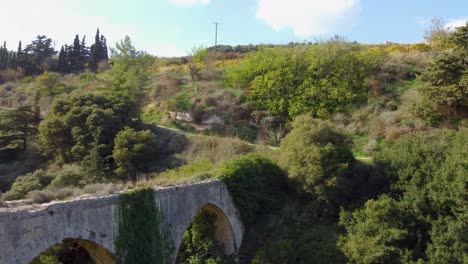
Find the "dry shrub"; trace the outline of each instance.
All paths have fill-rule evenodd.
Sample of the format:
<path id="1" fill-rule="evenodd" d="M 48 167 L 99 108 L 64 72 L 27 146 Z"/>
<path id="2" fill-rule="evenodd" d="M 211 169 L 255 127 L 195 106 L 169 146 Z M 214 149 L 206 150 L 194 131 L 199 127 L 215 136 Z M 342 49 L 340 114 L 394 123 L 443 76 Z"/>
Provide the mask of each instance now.
<path id="1" fill-rule="evenodd" d="M 47 190 L 36 190 L 29 192 L 26 197 L 34 203 L 47 203 L 54 200 L 55 199 L 55 195 L 54 192 Z"/>
<path id="2" fill-rule="evenodd" d="M 374 138 L 373 140 L 369 140 L 369 141 L 363 148 L 363 150 L 367 155 L 371 156 L 373 152 L 377 149 L 377 142 Z"/>
<path id="3" fill-rule="evenodd" d="M 76 188 L 64 187 L 66 188 L 61 188 L 54 191 L 55 193 L 55 199 L 58 200 L 62 200 L 73 197 L 76 197 L 82 194 L 81 190 L 80 190 Z"/>
<path id="4" fill-rule="evenodd" d="M 333 122 L 340 124 L 344 126 L 348 125 L 350 122 L 350 115 L 346 113 L 335 113 L 332 118 Z"/>
<path id="5" fill-rule="evenodd" d="M 196 124 L 200 124 L 202 122 L 206 112 L 203 105 L 199 104 L 197 104 L 191 111 L 193 119 Z"/>
<path id="6" fill-rule="evenodd" d="M 381 81 L 373 79 L 371 79 L 366 81 L 366 87 L 368 92 L 370 96 L 375 97 L 377 97 L 385 93 L 386 92 L 386 88 L 384 84 Z"/>
<path id="7" fill-rule="evenodd" d="M 111 67 L 108 61 L 109 60 L 103 60 L 98 63 L 97 72 L 100 73 L 101 73 L 110 69 Z"/>
<path id="8" fill-rule="evenodd" d="M 379 117 L 373 117 L 369 122 L 368 128 L 369 136 L 370 139 L 376 139 L 384 135 L 386 126 L 384 121 Z"/>
<path id="9" fill-rule="evenodd" d="M 151 99 L 154 100 L 166 100 L 172 97 L 181 91 L 180 85 L 180 81 L 177 79 L 171 76 L 164 75 L 157 78 L 154 82 L 155 87 L 152 92 L 151 95 Z"/>
<path id="10" fill-rule="evenodd" d="M 87 194 L 106 195 L 112 194 L 119 191 L 123 189 L 123 185 L 117 185 L 109 183 L 105 184 L 106 183 L 95 183 L 97 184 L 88 185 L 83 188 L 83 192 Z"/>
<path id="11" fill-rule="evenodd" d="M 239 139 L 235 138 L 224 138 L 208 136 L 197 136 L 189 137 L 189 141 L 187 146 L 183 153 L 180 154 L 181 158 L 185 160 L 207 160 L 211 162 L 216 163 L 230 158 L 237 155 L 242 155 L 251 152 L 254 148 Z"/>
<path id="12" fill-rule="evenodd" d="M 207 106 L 216 106 L 217 104 L 217 99 L 215 97 L 211 96 L 205 96 L 202 101 L 203 104 Z"/>
<path id="13" fill-rule="evenodd" d="M 385 59 L 381 66 L 381 70 L 377 77 L 377 79 L 385 83 L 390 83 L 405 80 L 411 80 L 415 78 L 417 74 L 419 74 L 424 71 L 425 67 L 431 62 L 434 57 L 434 53 L 428 52 L 424 52 L 413 51 L 409 52 L 396 52 L 388 54 Z"/>
<path id="14" fill-rule="evenodd" d="M 0 80 L 3 80 L 3 82 L 15 82 L 23 78 L 24 76 L 24 74 L 22 70 L 18 69 L 7 69 L 5 70 L 0 72 Z"/>
<path id="15" fill-rule="evenodd" d="M 426 128 L 427 127 L 426 123 L 421 119 L 419 118 L 415 119 L 414 120 L 414 128 L 417 130 L 422 130 Z M 464 121 L 468 121 L 468 120 L 464 119 L 466 120 L 461 121 L 463 122 Z M 468 122 L 467 123 L 468 125 Z"/>
<path id="16" fill-rule="evenodd" d="M 388 127 L 385 132 L 385 137 L 387 140 L 391 140 L 396 139 L 400 136 L 400 131 L 397 127 L 391 126 L 392 127 Z"/>
<path id="17" fill-rule="evenodd" d="M 232 114 L 232 120 L 236 122 L 243 120 L 250 120 L 250 119 L 252 116 L 252 108 L 247 105 L 238 105 L 240 106 L 235 106 L 233 111 Z"/>
<path id="18" fill-rule="evenodd" d="M 385 125 L 385 126 L 389 126 L 393 124 L 398 123 L 401 119 L 401 117 L 399 113 L 397 112 L 382 112 L 379 116 L 379 117 Z"/>

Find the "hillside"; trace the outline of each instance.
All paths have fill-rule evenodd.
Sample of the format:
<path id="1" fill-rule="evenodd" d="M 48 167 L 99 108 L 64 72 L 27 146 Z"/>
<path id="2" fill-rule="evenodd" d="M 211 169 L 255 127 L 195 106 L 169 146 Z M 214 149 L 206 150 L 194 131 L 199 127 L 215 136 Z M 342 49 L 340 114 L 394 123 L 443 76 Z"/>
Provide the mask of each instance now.
<path id="1" fill-rule="evenodd" d="M 321 263 L 463 263 L 468 258 L 467 223 L 468 141 L 468 29 L 468 25 L 446 33 L 444 43 L 369 45 L 332 40 L 327 42 L 291 45 L 208 49 L 194 48 L 187 58 L 157 58 L 135 49 L 128 37 L 119 43 L 109 58 L 66 62 L 63 48 L 60 56 L 50 56 L 51 69 L 31 68 L 31 73 L 21 67 L 2 70 L 0 89 L 0 206 L 14 206 L 18 203 L 42 203 L 91 193 L 104 194 L 146 186 L 164 186 L 219 178 L 227 184 L 246 226 L 246 236 L 238 256 L 220 256 L 207 215 L 196 218 L 184 237 L 178 263 L 309 263 L 312 258 Z M 35 263 L 55 263 L 71 246 L 65 242 L 45 252 Z"/>

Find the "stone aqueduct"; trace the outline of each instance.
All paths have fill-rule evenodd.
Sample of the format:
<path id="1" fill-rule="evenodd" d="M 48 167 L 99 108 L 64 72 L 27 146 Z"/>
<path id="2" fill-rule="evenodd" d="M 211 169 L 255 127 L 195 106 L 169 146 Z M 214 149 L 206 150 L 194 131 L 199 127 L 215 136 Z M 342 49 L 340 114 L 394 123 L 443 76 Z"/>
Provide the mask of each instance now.
<path id="1" fill-rule="evenodd" d="M 32 206 L 14 209 L 0 209 L 0 264 L 23 264 L 28 263 L 48 248 L 68 238 L 81 239 L 85 248 L 87 244 L 96 244 L 114 254 L 117 231 L 117 224 L 118 195 L 109 195 L 101 197 L 92 197 L 63 202 Z M 236 253 L 242 242 L 244 228 L 232 199 L 225 185 L 220 180 L 158 189 L 154 191 L 155 203 L 164 216 L 160 228 L 167 231 L 173 244 L 173 251 L 167 263 L 174 263 L 184 233 L 191 223 L 194 216 L 203 208 L 217 215 L 215 236 L 227 255 Z M 100 263 L 106 263 L 106 259 L 98 259 L 101 254 L 90 252 L 91 256 Z"/>

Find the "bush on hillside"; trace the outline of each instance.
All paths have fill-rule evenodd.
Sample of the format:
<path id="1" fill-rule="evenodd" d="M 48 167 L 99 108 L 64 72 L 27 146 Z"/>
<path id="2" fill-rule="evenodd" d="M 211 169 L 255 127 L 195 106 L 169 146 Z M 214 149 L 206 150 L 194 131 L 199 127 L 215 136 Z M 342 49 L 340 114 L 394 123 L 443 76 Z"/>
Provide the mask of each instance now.
<path id="1" fill-rule="evenodd" d="M 313 46 L 301 46 L 290 48 L 266 48 L 254 53 L 249 54 L 243 63 L 230 68 L 226 74 L 226 85 L 232 87 L 239 87 L 247 90 L 247 100 L 260 109 L 270 111 L 273 115 L 288 118 L 293 118 L 301 114 L 310 112 L 315 117 L 325 118 L 337 112 L 345 111 L 355 102 L 363 101 L 366 95 L 365 79 L 374 68 L 379 65 L 384 53 L 375 49 L 361 50 L 345 43 L 327 43 Z"/>
<path id="2" fill-rule="evenodd" d="M 343 130 L 329 122 L 315 119 L 308 115 L 302 115 L 295 119 L 291 133 L 287 135 L 281 143 L 281 151 L 280 164 L 287 170 L 289 178 L 291 179 L 299 191 L 327 204 L 331 204 L 338 208 L 346 203 L 351 194 L 354 190 L 350 186 L 351 182 L 350 175 L 351 170 L 355 161 L 351 150 L 352 146 L 351 139 Z"/>
<path id="3" fill-rule="evenodd" d="M 90 183 L 94 180 L 90 177 L 86 175 L 88 175 L 82 167 L 76 164 L 68 164 L 64 165 L 51 182 L 50 187 L 54 188 L 73 187 L 82 187 Z"/>
<path id="4" fill-rule="evenodd" d="M 116 135 L 114 142 L 115 146 L 112 155 L 115 161 L 117 168 L 115 172 L 121 179 L 130 179 L 135 180 L 138 172 L 143 171 L 148 166 L 147 162 L 154 158 L 157 154 L 155 145 L 156 137 L 150 130 L 140 131 L 136 131 L 133 129 L 127 127 Z"/>
<path id="5" fill-rule="evenodd" d="M 223 181 L 227 186 L 231 194 L 245 224 L 249 225 L 253 223 L 257 214 L 269 213 L 281 207 L 284 200 L 283 193 L 281 190 L 284 186 L 285 182 L 284 174 L 279 167 L 270 160 L 263 157 L 257 154 L 247 154 L 247 155 L 235 158 L 225 163 L 214 175 Z"/>
<path id="6" fill-rule="evenodd" d="M 54 179 L 43 170 L 38 170 L 33 173 L 30 173 L 23 176 L 18 177 L 14 183 L 10 191 L 4 194 L 4 200 L 17 200 L 25 198 L 27 194 L 31 191 L 36 190 L 40 190 L 44 188 Z"/>
<path id="7" fill-rule="evenodd" d="M 94 175 L 111 174 L 115 164 L 111 157 L 114 144 L 114 139 L 118 132 L 126 126 L 134 126 L 137 115 L 138 116 L 136 107 L 133 101 L 127 96 L 114 94 L 107 96 L 88 94 L 79 94 L 75 95 L 63 97 L 55 101 L 48 115 L 41 123 L 39 127 L 39 132 L 40 148 L 43 153 L 52 157 L 57 161 L 65 163 L 77 162 L 85 168 L 89 173 Z"/>
<path id="8" fill-rule="evenodd" d="M 462 130 L 457 132 L 441 132 L 434 134 L 416 134 L 404 136 L 395 141 L 383 146 L 383 150 L 375 156 L 376 163 L 392 182 L 391 192 L 377 199 L 368 201 L 363 208 L 352 212 L 341 212 L 340 222 L 346 231 L 340 238 L 340 247 L 351 262 L 364 264 L 376 263 L 464 263 L 468 257 L 467 223 L 468 201 L 467 189 L 468 183 L 468 131 Z"/>

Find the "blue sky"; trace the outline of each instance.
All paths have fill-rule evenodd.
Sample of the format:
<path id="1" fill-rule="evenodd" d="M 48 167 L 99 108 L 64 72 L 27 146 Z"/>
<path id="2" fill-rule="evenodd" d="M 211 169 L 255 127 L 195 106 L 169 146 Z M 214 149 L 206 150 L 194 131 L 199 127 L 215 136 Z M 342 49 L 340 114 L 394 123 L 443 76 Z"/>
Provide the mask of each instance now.
<path id="1" fill-rule="evenodd" d="M 468 1 L 464 0 L 330 0 L 96 0 L 41 0 L 2 0 L 2 10 L 9 10 L 0 16 L 0 41 L 6 40 L 9 48 L 16 49 L 18 40 L 28 43 L 38 34 L 45 34 L 55 40 L 58 50 L 62 44 L 72 43 L 75 34 L 86 35 L 90 43 L 93 39 L 97 26 L 108 39 L 110 46 L 126 35 L 130 36 L 137 48 L 159 56 L 177 56 L 184 55 L 194 46 L 210 46 L 214 44 L 214 26 L 211 21 L 220 21 L 218 43 L 234 45 L 240 44 L 281 43 L 324 40 L 335 34 L 343 35 L 349 40 L 364 43 L 381 43 L 387 41 L 402 43 L 423 42 L 424 31 L 429 27 L 431 19 L 435 17 L 441 18 L 450 26 L 459 25 L 468 20 Z"/>

